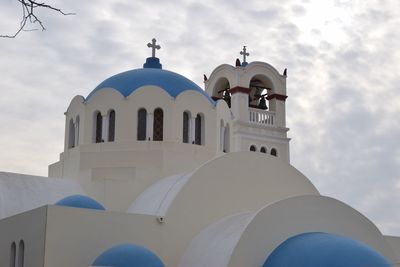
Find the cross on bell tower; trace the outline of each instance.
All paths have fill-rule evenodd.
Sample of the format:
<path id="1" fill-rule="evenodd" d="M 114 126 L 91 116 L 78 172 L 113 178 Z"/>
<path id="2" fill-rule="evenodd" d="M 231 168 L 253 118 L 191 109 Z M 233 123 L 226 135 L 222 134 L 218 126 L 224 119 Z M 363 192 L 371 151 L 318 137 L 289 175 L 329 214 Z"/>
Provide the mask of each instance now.
<path id="1" fill-rule="evenodd" d="M 240 51 L 240 55 L 243 55 L 243 61 L 242 66 L 248 65 L 247 64 L 246 60 L 246 56 L 247 56 L 251 55 L 247 52 L 246 46 L 243 46 L 243 51 Z"/>
<path id="2" fill-rule="evenodd" d="M 156 45 L 156 40 L 154 37 L 152 40 L 152 43 L 148 43 L 147 46 L 150 48 L 152 48 L 152 55 L 153 59 L 155 57 L 156 49 L 158 50 L 162 47 L 160 45 Z"/>

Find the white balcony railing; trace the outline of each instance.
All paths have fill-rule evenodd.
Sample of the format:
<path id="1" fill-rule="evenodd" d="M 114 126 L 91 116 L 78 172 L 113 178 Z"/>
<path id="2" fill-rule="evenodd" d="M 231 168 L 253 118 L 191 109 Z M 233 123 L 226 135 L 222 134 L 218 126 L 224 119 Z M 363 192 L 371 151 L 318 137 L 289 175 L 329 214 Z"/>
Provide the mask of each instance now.
<path id="1" fill-rule="evenodd" d="M 274 126 L 275 124 L 275 112 L 273 112 L 257 109 L 253 108 L 249 108 L 249 119 L 250 123 L 254 123 L 256 124 L 263 125 Z"/>

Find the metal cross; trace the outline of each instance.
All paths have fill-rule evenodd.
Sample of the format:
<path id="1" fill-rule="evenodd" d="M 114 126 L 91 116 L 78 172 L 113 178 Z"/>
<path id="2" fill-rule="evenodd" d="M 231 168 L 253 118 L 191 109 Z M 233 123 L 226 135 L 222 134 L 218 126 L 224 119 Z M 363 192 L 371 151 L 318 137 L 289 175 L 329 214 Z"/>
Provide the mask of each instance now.
<path id="1" fill-rule="evenodd" d="M 156 45 L 156 40 L 154 37 L 152 40 L 152 43 L 148 43 L 147 46 L 150 48 L 152 48 L 152 57 L 155 57 L 156 48 L 158 51 L 161 47 L 160 45 Z"/>
<path id="2" fill-rule="evenodd" d="M 248 56 L 251 54 L 247 53 L 246 46 L 243 46 L 243 51 L 240 52 L 240 55 L 243 55 L 243 62 L 246 62 L 246 56 Z"/>

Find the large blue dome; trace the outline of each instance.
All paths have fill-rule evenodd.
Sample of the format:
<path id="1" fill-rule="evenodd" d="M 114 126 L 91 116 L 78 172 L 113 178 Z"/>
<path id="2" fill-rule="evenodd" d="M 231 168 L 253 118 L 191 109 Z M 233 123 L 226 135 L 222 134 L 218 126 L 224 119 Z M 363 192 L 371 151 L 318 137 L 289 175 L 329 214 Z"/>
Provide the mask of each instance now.
<path id="1" fill-rule="evenodd" d="M 62 206 L 79 208 L 83 208 L 99 210 L 105 210 L 105 209 L 100 203 L 93 199 L 89 197 L 82 195 L 73 195 L 66 197 L 56 202 L 55 205 Z"/>
<path id="2" fill-rule="evenodd" d="M 211 97 L 206 94 L 200 87 L 193 82 L 183 76 L 173 72 L 157 68 L 144 68 L 142 69 L 135 69 L 117 74 L 107 79 L 101 83 L 88 95 L 87 99 L 91 99 L 89 98 L 98 91 L 107 88 L 112 88 L 120 92 L 123 96 L 127 97 L 133 92 L 142 86 L 151 85 L 157 86 L 163 89 L 174 98 L 184 91 L 189 90 L 194 90 L 204 95 L 210 102 L 214 104 L 214 102 Z"/>
<path id="3" fill-rule="evenodd" d="M 263 266 L 264 267 L 350 267 L 383 267 L 391 266 L 385 258 L 379 253 L 361 242 L 342 236 L 332 234 L 316 232 L 297 235 L 288 239 L 276 248 L 267 259 Z"/>
<path id="4" fill-rule="evenodd" d="M 112 247 L 104 252 L 99 256 L 95 260 L 92 265 L 95 266 L 101 266 L 124 267 L 131 267 L 135 266 L 146 267 L 164 267 L 164 265 L 157 255 L 152 252 L 146 248 L 133 244 L 123 244 Z"/>

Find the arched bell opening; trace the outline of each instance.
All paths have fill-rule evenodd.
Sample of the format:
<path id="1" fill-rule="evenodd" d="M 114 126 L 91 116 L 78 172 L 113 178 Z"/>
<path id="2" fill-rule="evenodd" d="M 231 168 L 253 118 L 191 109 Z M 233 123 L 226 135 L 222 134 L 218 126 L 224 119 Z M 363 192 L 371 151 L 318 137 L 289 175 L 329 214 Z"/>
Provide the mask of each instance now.
<path id="1" fill-rule="evenodd" d="M 270 96 L 274 90 L 272 81 L 267 77 L 263 75 L 256 75 L 250 80 L 249 89 L 250 87 L 249 100 L 249 107 L 265 110 L 268 110 L 270 106 L 268 98 L 269 94 Z"/>
<path id="2" fill-rule="evenodd" d="M 230 84 L 227 78 L 223 77 L 216 82 L 213 92 L 212 98 L 215 100 L 217 100 L 222 99 L 226 101 L 229 107 L 231 106 L 231 95 L 229 91 L 230 87 L 231 89 Z"/>

